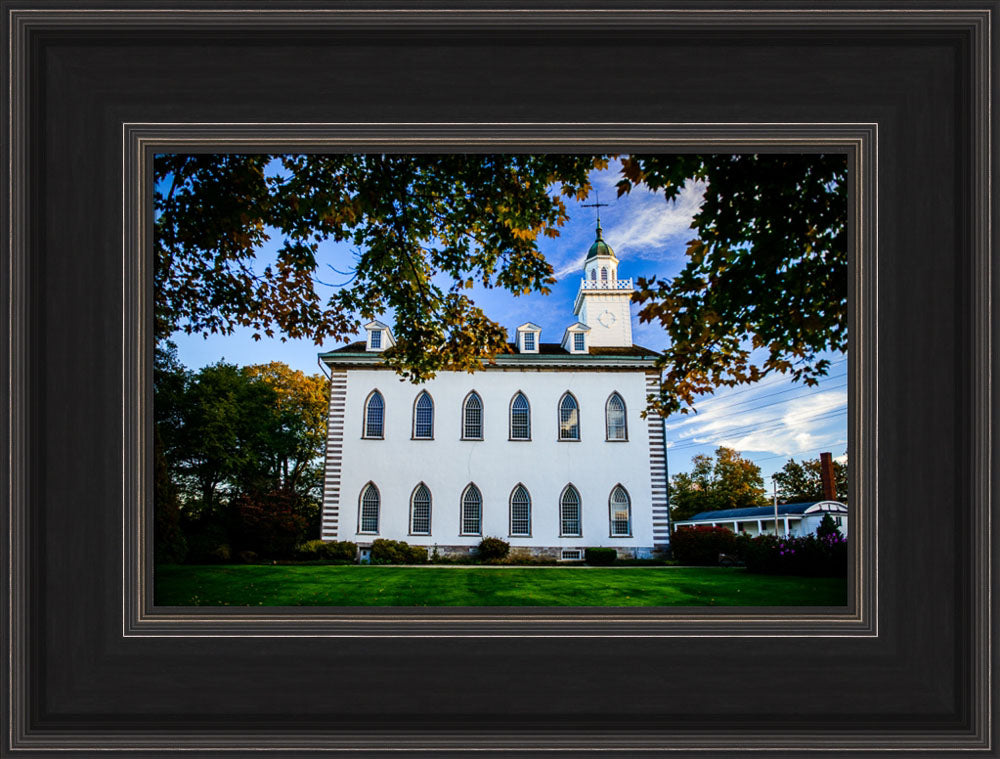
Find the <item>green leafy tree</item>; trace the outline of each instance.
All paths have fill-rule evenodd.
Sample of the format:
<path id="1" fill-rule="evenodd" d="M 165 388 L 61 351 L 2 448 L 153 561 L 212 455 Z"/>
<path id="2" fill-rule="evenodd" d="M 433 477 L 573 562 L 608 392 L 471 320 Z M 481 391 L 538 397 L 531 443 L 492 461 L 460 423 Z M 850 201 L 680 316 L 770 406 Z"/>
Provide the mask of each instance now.
<path id="1" fill-rule="evenodd" d="M 276 486 L 288 489 L 318 501 L 321 494 L 323 457 L 325 450 L 326 424 L 329 407 L 329 381 L 320 374 L 308 375 L 299 370 L 293 370 L 282 362 L 271 362 L 267 364 L 247 366 L 243 371 L 251 381 L 264 383 L 275 392 L 275 402 L 270 441 L 273 465 L 271 476 Z"/>
<path id="2" fill-rule="evenodd" d="M 562 197 L 585 198 L 590 190 L 588 171 L 607 166 L 609 156 L 521 155 L 162 155 L 155 158 L 155 334 L 164 339 L 178 329 L 191 333 L 230 333 L 241 325 L 263 335 L 337 342 L 356 333 L 360 320 L 394 312 L 397 345 L 383 355 L 385 362 L 416 382 L 445 369 L 473 370 L 507 348 L 506 335 L 465 293 L 476 282 L 516 293 L 547 292 L 554 279 L 537 245 L 540 235 L 555 237 L 568 216 Z M 688 410 L 697 395 L 782 372 L 811 385 L 829 369 L 821 352 L 846 350 L 847 238 L 846 159 L 836 155 L 630 155 L 623 159 L 619 194 L 643 185 L 674 201 L 687 179 L 706 181 L 705 201 L 693 222 L 687 267 L 673 279 L 639 279 L 635 301 L 642 305 L 639 318 L 663 325 L 670 343 L 659 365 L 665 374 L 662 394 L 650 400 L 663 413 Z M 321 296 L 320 246 L 326 240 L 346 242 L 355 248 L 355 259 L 343 265 L 350 279 Z M 269 239 L 280 240 L 276 262 L 262 267 L 255 261 L 258 248 Z"/>
<path id="3" fill-rule="evenodd" d="M 166 336 L 179 328 L 189 333 L 229 333 L 241 325 L 260 335 L 338 341 L 357 332 L 359 320 L 394 311 L 396 346 L 383 357 L 390 365 L 417 381 L 444 369 L 476 369 L 481 359 L 507 350 L 506 331 L 488 318 L 463 291 L 478 281 L 487 287 L 501 286 L 516 294 L 549 290 L 553 269 L 537 251 L 539 235 L 556 236 L 567 215 L 561 196 L 585 197 L 589 188 L 588 171 L 608 161 L 594 156 L 538 155 L 161 155 L 156 158 L 155 315 L 157 335 Z M 357 257 L 350 265 L 350 286 L 338 287 L 325 300 L 317 287 L 320 244 L 327 240 L 354 245 Z M 256 249 L 273 237 L 281 241 L 275 264 L 255 267 Z M 440 285 L 443 274 L 452 284 Z"/>
<path id="4" fill-rule="evenodd" d="M 821 472 L 821 463 L 819 457 L 798 462 L 790 458 L 782 469 L 773 475 L 778 487 L 779 502 L 790 503 L 819 500 L 824 497 Z M 833 459 L 834 481 L 838 500 L 846 503 L 848 492 L 848 465 Z"/>
<path id="5" fill-rule="evenodd" d="M 698 236 L 688 244 L 686 267 L 674 278 L 638 279 L 634 300 L 642 306 L 638 315 L 643 322 L 657 322 L 665 328 L 670 344 L 658 365 L 664 372 L 663 392 L 655 403 L 662 413 L 687 412 L 695 397 L 718 387 L 752 383 L 772 373 L 790 374 L 793 379 L 812 386 L 828 372 L 829 360 L 819 356 L 825 351 L 847 351 L 847 161 L 840 155 L 631 155 L 624 160 L 619 195 L 641 184 L 674 200 L 690 178 L 707 183 L 703 202 L 691 225 Z"/>
<path id="6" fill-rule="evenodd" d="M 759 467 L 732 449 L 719 446 L 712 457 L 703 454 L 693 457 L 690 473 L 678 473 L 672 478 L 670 495 L 671 515 L 674 520 L 683 520 L 703 511 L 708 511 L 766 505 L 764 484 Z"/>
<path id="7" fill-rule="evenodd" d="M 816 529 L 816 537 L 821 539 L 823 538 L 841 534 L 839 528 L 831 515 L 827 512 L 822 518 Z"/>

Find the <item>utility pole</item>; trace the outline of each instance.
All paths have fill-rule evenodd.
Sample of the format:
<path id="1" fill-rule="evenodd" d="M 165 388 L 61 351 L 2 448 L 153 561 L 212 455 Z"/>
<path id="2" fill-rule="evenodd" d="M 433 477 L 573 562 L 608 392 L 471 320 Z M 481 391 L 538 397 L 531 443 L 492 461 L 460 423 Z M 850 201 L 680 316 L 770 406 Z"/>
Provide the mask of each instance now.
<path id="1" fill-rule="evenodd" d="M 775 536 L 778 537 L 778 506 L 777 483 L 776 479 L 772 476 L 773 490 L 774 525 Z"/>

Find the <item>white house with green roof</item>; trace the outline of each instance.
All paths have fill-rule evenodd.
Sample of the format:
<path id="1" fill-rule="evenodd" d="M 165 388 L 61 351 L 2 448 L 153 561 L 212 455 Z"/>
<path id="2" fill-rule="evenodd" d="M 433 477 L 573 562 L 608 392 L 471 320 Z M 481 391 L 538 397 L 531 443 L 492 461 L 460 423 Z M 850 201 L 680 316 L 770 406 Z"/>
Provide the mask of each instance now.
<path id="1" fill-rule="evenodd" d="M 449 556 L 471 552 L 486 535 L 508 540 L 513 552 L 574 560 L 582 559 L 584 547 L 614 546 L 621 556 L 645 557 L 666 549 L 669 542 L 663 421 L 654 414 L 641 418 L 649 394 L 659 391 L 656 352 L 633 344 L 629 304 L 633 290 L 632 279 L 618 279 L 618 258 L 603 239 L 599 222 L 596 239 L 588 253 L 574 308 L 574 320 L 555 341 L 543 341 L 542 328 L 528 321 L 518 327 L 508 352 L 475 373 L 443 372 L 421 386 L 403 382 L 379 358 L 394 343 L 389 326 L 375 320 L 365 325 L 366 339 L 320 354 L 331 384 L 322 526 L 323 540 L 351 540 L 364 548 L 377 538 L 403 540 Z"/>

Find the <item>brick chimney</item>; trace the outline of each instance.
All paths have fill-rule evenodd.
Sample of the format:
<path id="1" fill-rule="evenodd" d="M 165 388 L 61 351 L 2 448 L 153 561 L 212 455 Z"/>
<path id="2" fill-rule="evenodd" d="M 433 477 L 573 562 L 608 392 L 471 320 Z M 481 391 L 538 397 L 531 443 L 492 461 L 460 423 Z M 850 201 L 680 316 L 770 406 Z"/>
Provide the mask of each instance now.
<path id="1" fill-rule="evenodd" d="M 820 462 L 821 478 L 824 500 L 836 500 L 836 490 L 835 477 L 832 456 L 830 452 L 824 452 L 820 454 Z"/>

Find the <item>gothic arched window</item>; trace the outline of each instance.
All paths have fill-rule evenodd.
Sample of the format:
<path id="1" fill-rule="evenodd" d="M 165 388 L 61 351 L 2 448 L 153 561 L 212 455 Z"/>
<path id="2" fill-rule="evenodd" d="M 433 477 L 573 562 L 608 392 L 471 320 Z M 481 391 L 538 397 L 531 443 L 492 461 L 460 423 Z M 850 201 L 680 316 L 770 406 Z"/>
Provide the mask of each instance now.
<path id="1" fill-rule="evenodd" d="M 411 495 L 410 514 L 410 533 L 416 535 L 431 535 L 431 493 L 424 483 L 419 483 Z"/>
<path id="2" fill-rule="evenodd" d="M 382 438 L 384 435 L 384 399 L 378 390 L 374 390 L 365 401 L 364 428 L 363 438 Z"/>
<path id="3" fill-rule="evenodd" d="M 610 521 L 610 536 L 615 537 L 629 537 L 631 533 L 630 510 L 630 499 L 626 490 L 620 485 L 616 485 L 609 497 Z"/>
<path id="4" fill-rule="evenodd" d="M 510 494 L 510 536 L 531 537 L 531 500 L 527 489 L 519 483 Z"/>
<path id="5" fill-rule="evenodd" d="M 581 500 L 578 492 L 572 484 L 566 486 L 560 497 L 560 536 L 578 537 L 582 535 L 581 522 Z"/>
<path id="6" fill-rule="evenodd" d="M 378 533 L 379 527 L 380 497 L 378 489 L 373 483 L 369 482 L 363 489 L 359 501 L 359 533 Z"/>
<path id="7" fill-rule="evenodd" d="M 466 398 L 463 404 L 463 430 L 462 439 L 479 440 L 483 439 L 483 405 L 480 396 L 473 390 Z"/>
<path id="8" fill-rule="evenodd" d="M 568 440 L 580 440 L 579 419 L 579 411 L 577 402 L 573 395 L 568 392 L 564 394 L 559 403 L 559 440 L 563 441 Z"/>
<path id="9" fill-rule="evenodd" d="M 512 400 L 510 410 L 510 425 L 509 436 L 511 440 L 530 440 L 531 436 L 530 421 L 530 406 L 528 401 L 523 393 L 518 392 Z"/>
<path id="10" fill-rule="evenodd" d="M 461 535 L 480 535 L 482 531 L 482 497 L 480 491 L 474 484 L 470 483 L 462 494 L 461 511 Z"/>
<path id="11" fill-rule="evenodd" d="M 418 396 L 414 404 L 413 427 L 413 439 L 433 439 L 434 404 L 432 398 L 426 391 L 422 391 Z"/>
<path id="12" fill-rule="evenodd" d="M 619 394 L 615 391 L 608 399 L 606 406 L 606 422 L 607 440 L 612 441 L 623 441 L 627 440 L 627 433 L 626 412 L 625 403 Z"/>

